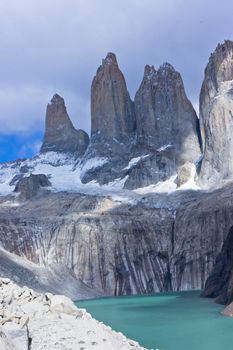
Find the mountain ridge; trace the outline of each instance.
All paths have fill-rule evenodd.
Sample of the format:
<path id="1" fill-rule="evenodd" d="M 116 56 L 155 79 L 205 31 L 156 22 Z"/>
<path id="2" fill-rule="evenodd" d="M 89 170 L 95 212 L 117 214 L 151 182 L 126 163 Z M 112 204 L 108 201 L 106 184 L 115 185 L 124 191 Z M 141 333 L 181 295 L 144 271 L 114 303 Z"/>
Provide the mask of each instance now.
<path id="1" fill-rule="evenodd" d="M 33 158 L 0 165 L 0 227 L 2 234 L 1 243 L 6 250 L 25 257 L 44 267 L 58 263 L 70 269 L 76 278 L 89 287 L 108 295 L 117 295 L 203 288 L 214 267 L 216 259 L 233 224 L 232 215 L 232 198 L 233 184 L 230 134 L 232 102 L 231 81 L 227 80 L 233 70 L 233 61 L 229 56 L 233 42 L 227 42 L 217 47 L 208 64 L 200 98 L 201 110 L 200 125 L 195 111 L 186 95 L 181 75 L 169 64 L 165 64 L 157 70 L 152 66 L 146 66 L 143 79 L 133 102 L 130 98 L 124 77 L 112 52 L 108 54 L 98 69 L 92 85 L 92 132 L 89 140 L 77 134 L 69 118 L 64 101 L 60 96 L 55 95 L 47 109 L 46 119 L 45 142 L 40 153 Z M 26 197 L 14 192 L 16 186 L 31 195 Z M 47 177 L 42 179 L 48 186 L 38 186 L 41 174 Z M 199 128 L 202 132 L 203 148 L 200 141 Z M 49 143 L 56 148 L 46 148 Z M 212 85 L 217 78 L 218 84 Z"/>

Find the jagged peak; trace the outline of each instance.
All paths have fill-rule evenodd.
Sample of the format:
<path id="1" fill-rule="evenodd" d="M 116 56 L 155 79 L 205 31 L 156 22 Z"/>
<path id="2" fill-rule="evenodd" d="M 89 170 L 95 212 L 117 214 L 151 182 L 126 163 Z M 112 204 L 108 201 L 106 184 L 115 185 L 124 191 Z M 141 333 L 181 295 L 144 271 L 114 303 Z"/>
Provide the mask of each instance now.
<path id="1" fill-rule="evenodd" d="M 65 102 L 64 103 L 64 98 L 62 98 L 59 94 L 55 93 L 52 98 L 50 102 L 50 104 L 55 104 L 53 105 L 57 104 L 55 105 L 60 104 L 64 104 Z"/>
<path id="2" fill-rule="evenodd" d="M 111 52 L 107 53 L 107 54 L 106 58 L 102 60 L 102 66 L 109 65 L 114 65 L 118 66 L 118 64 L 117 59 L 115 54 Z"/>
<path id="3" fill-rule="evenodd" d="M 211 53 L 209 61 L 210 62 L 218 61 L 220 63 L 224 60 L 230 55 L 232 57 L 230 57 L 232 60 L 233 56 L 233 41 L 229 40 L 226 40 L 222 43 L 218 43 L 218 44 L 215 50 Z"/>
<path id="4" fill-rule="evenodd" d="M 146 65 L 144 69 L 144 79 L 148 79 L 149 80 L 156 74 L 156 70 L 154 66 L 153 65 L 149 66 L 151 65 Z"/>
<path id="5" fill-rule="evenodd" d="M 159 67 L 158 72 L 161 73 L 166 72 L 164 73 L 169 72 L 176 72 L 175 68 L 169 63 L 167 62 L 165 62 Z"/>
<path id="6" fill-rule="evenodd" d="M 224 40 L 224 42 L 222 43 L 218 43 L 218 44 L 215 50 L 211 55 L 211 56 L 214 55 L 221 53 L 225 53 L 231 51 L 229 52 L 233 51 L 233 41 L 229 40 Z"/>
<path id="7" fill-rule="evenodd" d="M 216 48 L 214 52 L 210 55 L 209 61 L 205 69 L 205 78 L 212 81 L 214 85 L 215 90 L 217 91 L 221 82 L 233 80 L 233 41 L 229 40 L 225 40 L 223 43 L 219 43 Z"/>

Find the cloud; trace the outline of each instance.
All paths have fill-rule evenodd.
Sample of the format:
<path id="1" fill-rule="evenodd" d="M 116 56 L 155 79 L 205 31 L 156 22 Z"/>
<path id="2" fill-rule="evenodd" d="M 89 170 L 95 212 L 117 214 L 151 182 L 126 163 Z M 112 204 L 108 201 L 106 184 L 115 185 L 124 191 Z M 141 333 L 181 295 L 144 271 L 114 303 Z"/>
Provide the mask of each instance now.
<path id="1" fill-rule="evenodd" d="M 233 39 L 232 18 L 233 3 L 228 0 L 217 1 L 213 0 L 173 0 L 117 0 L 42 0 L 38 1 L 24 0 L 0 0 L 0 42 L 1 46 L 0 65 L 0 133 L 30 133 L 43 130 L 46 105 L 56 91 L 65 98 L 68 110 L 75 126 L 90 131 L 90 88 L 92 79 L 102 59 L 108 51 L 116 52 L 120 66 L 125 75 L 130 93 L 133 98 L 141 80 L 145 63 L 153 64 L 157 67 L 165 61 L 171 62 L 182 75 L 188 96 L 196 105 L 205 66 L 210 53 L 218 43 L 227 38 Z"/>
<path id="2" fill-rule="evenodd" d="M 0 88 L 0 112 L 1 134 L 23 133 L 25 134 L 34 133 L 38 130 L 44 130 L 44 124 L 47 104 L 51 99 L 54 93 L 58 93 L 64 97 L 69 114 L 74 123 L 75 127 L 87 129 L 89 131 L 90 127 L 89 108 L 89 101 L 82 96 L 79 95 L 68 89 L 57 88 L 50 86 L 23 85 L 19 88 L 9 86 Z"/>
<path id="3" fill-rule="evenodd" d="M 34 155 L 38 153 L 40 149 L 42 144 L 41 140 L 35 140 L 35 141 L 28 143 L 23 144 L 19 150 L 17 156 L 17 158 L 25 158 L 29 156 L 27 155 Z"/>

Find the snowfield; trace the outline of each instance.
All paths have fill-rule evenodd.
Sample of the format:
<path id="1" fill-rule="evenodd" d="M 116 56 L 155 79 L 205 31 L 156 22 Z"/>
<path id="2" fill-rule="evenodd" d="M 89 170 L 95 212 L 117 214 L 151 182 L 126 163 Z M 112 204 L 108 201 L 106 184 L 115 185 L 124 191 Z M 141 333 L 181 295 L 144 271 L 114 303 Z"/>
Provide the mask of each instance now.
<path id="1" fill-rule="evenodd" d="M 51 152 L 40 154 L 30 159 L 22 160 L 18 160 L 14 162 L 4 163 L 0 164 L 0 195 L 4 196 L 11 194 L 18 195 L 13 192 L 17 181 L 21 177 L 29 176 L 31 174 L 43 174 L 47 175 L 52 185 L 49 189 L 54 192 L 64 191 L 69 192 L 102 195 L 116 195 L 116 194 L 129 196 L 135 194 L 141 195 L 151 193 L 171 192 L 177 190 L 177 186 L 175 183 L 176 173 L 169 179 L 163 182 L 134 190 L 124 190 L 124 185 L 128 177 L 120 178 L 105 185 L 100 186 L 97 181 L 92 181 L 86 184 L 82 183 L 81 179 L 85 172 L 91 169 L 97 168 L 102 166 L 108 162 L 107 158 L 97 158 L 90 159 L 83 165 L 76 160 L 73 156 L 61 153 Z M 195 164 L 193 165 L 191 178 L 188 182 L 179 188 L 179 190 L 186 190 L 190 189 L 197 190 L 199 189 L 194 180 L 196 172 Z M 143 158 L 147 157 L 148 155 L 142 157 L 132 158 L 125 169 L 129 169 L 134 166 Z"/>

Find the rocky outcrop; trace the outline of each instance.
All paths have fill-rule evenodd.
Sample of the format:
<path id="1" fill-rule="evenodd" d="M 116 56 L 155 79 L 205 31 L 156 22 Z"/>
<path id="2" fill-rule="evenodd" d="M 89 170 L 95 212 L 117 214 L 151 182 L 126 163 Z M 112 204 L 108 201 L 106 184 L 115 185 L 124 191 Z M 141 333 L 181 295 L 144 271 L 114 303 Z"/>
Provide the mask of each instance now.
<path id="1" fill-rule="evenodd" d="M 109 326 L 105 326 L 102 322 L 97 321 L 90 316 L 84 309 L 78 309 L 70 299 L 61 295 L 54 295 L 50 293 L 42 294 L 26 287 L 21 288 L 17 285 L 13 284 L 9 279 L 0 279 L 0 340 L 1 350 L 41 350 L 46 348 L 56 350 L 62 349 L 67 350 L 87 349 L 106 350 L 130 350 L 145 350 L 145 348 L 140 347 L 138 343 L 132 340 L 127 339 L 123 334 L 113 331 Z"/>
<path id="2" fill-rule="evenodd" d="M 233 108 L 233 41 L 226 41 L 222 44 L 217 46 L 216 50 L 210 57 L 209 62 L 205 70 L 205 77 L 202 85 L 200 97 L 200 116 L 202 132 L 204 143 L 204 152 L 199 181 L 201 185 L 206 187 L 213 186 L 220 186 L 224 180 L 232 179 L 233 175 L 233 160 L 232 156 L 233 142 L 232 134 L 233 130 L 232 114 Z"/>
<path id="3" fill-rule="evenodd" d="M 20 198 L 25 200 L 30 199 L 36 196 L 41 188 L 51 186 L 51 184 L 46 175 L 42 174 L 38 174 L 36 175 L 30 174 L 30 176 L 26 177 L 20 178 L 15 187 L 15 188 L 14 192 L 19 193 L 20 193 Z"/>
<path id="4" fill-rule="evenodd" d="M 233 225 L 229 231 L 225 241 L 224 242 L 221 252 L 218 256 L 215 263 L 214 267 L 209 277 L 206 282 L 204 290 L 202 294 L 203 296 L 208 297 L 216 298 L 216 301 L 223 304 L 229 304 L 233 299 Z"/>
<path id="5" fill-rule="evenodd" d="M 136 189 L 141 187 L 145 187 L 156 183 L 165 181 L 175 173 L 174 159 L 169 146 L 163 149 L 145 154 L 135 158 L 129 162 L 125 176 L 126 176 L 126 180 L 124 184 L 124 189 Z M 134 159 L 138 160 L 132 165 Z"/>
<path id="6" fill-rule="evenodd" d="M 135 97 L 135 105 L 137 129 L 137 136 L 139 144 L 157 149 L 170 145 L 170 149 L 177 165 L 185 163 L 186 161 L 193 162 L 200 156 L 200 151 L 198 123 L 198 118 L 192 105 L 186 96 L 182 79 L 179 73 L 169 64 L 167 62 L 156 71 L 154 67 L 146 65 L 143 80 Z"/>
<path id="7" fill-rule="evenodd" d="M 222 315 L 226 316 L 233 317 L 233 303 L 230 303 L 222 312 L 221 311 Z"/>
<path id="8" fill-rule="evenodd" d="M 82 130 L 76 130 L 73 125 L 70 119 L 65 106 L 64 99 L 57 94 L 55 94 L 50 102 L 47 107 L 45 127 L 45 133 L 43 143 L 41 149 L 41 153 L 54 151 L 55 152 L 73 153 L 78 157 L 82 156 L 86 150 L 89 142 L 89 138 L 86 132 Z"/>

